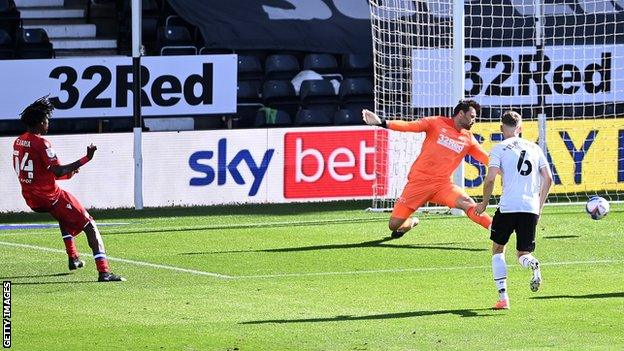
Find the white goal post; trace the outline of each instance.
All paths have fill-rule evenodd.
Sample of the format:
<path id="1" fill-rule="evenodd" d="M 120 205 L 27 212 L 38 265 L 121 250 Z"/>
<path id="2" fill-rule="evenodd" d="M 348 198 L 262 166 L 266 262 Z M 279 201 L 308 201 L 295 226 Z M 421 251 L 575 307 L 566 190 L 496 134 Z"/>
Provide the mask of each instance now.
<path id="1" fill-rule="evenodd" d="M 548 203 L 584 202 L 587 198 L 598 194 L 612 201 L 624 201 L 624 0 L 577 0 L 565 3 L 541 0 L 474 0 L 465 2 L 450 0 L 370 0 L 375 74 L 375 110 L 382 118 L 412 120 L 436 114 L 449 115 L 460 95 L 477 100 L 483 106 L 480 117 L 471 131 L 488 152 L 500 139 L 499 122 L 502 112 L 512 108 L 524 118 L 523 137 L 538 142 L 545 151 L 553 172 L 554 183 Z M 404 185 L 410 166 L 419 153 L 423 134 L 378 131 L 376 137 L 376 166 L 378 183 L 374 186 L 373 209 L 384 210 L 392 208 Z M 463 184 L 469 195 L 479 199 L 486 167 L 467 157 L 465 164 Z M 464 45 L 464 55 L 456 55 L 458 43 Z M 494 195 L 500 194 L 501 188 L 497 183 Z"/>

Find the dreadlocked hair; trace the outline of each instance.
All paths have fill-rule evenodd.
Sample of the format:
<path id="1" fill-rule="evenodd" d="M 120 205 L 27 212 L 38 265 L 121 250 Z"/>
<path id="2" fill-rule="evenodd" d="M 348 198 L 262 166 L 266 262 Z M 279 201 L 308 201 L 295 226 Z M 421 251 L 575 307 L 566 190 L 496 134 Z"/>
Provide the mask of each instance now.
<path id="1" fill-rule="evenodd" d="M 24 109 L 20 116 L 21 121 L 28 127 L 33 127 L 40 123 L 42 123 L 46 118 L 50 118 L 54 107 L 50 100 L 48 99 L 48 95 L 40 98 L 35 101 L 30 105 Z"/>

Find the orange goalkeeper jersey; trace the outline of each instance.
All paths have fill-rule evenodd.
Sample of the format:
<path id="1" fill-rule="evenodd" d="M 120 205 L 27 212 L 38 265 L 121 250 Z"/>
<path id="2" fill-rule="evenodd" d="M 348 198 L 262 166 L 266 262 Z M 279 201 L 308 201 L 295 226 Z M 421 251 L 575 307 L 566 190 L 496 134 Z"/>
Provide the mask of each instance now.
<path id="1" fill-rule="evenodd" d="M 425 132 L 426 136 L 420 154 L 412 165 L 407 181 L 429 181 L 450 180 L 454 171 L 467 154 L 484 164 L 488 165 L 488 156 L 469 130 L 464 129 L 457 131 L 451 118 L 440 116 L 422 118 L 414 122 L 398 121 L 387 121 L 388 129 L 405 132 Z"/>

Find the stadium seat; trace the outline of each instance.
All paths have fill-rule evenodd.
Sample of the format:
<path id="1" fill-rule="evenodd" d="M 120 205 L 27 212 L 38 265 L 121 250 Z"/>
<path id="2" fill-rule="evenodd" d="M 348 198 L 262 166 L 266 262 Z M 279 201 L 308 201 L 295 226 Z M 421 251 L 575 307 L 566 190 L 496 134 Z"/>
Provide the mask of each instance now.
<path id="1" fill-rule="evenodd" d="M 300 70 L 299 63 L 297 59 L 294 55 L 284 54 L 277 54 L 268 56 L 265 63 L 265 75 L 267 79 L 275 80 L 276 79 L 292 79 Z"/>
<path id="2" fill-rule="evenodd" d="M 333 55 L 329 54 L 323 54 L 313 53 L 305 56 L 303 62 L 303 70 L 312 70 L 318 73 L 322 74 L 331 73 L 335 74 L 339 72 L 337 61 Z"/>
<path id="3" fill-rule="evenodd" d="M 4 30 L 0 28 L 0 59 L 12 59 L 14 56 L 14 42 L 10 35 Z"/>
<path id="4" fill-rule="evenodd" d="M 197 55 L 197 49 L 193 44 L 190 34 L 187 28 L 182 26 L 169 26 L 167 27 L 160 27 L 158 30 L 157 39 L 158 43 L 157 45 L 160 56 L 181 55 Z"/>
<path id="5" fill-rule="evenodd" d="M 333 85 L 327 80 L 322 79 L 320 80 L 307 80 L 302 82 L 300 93 L 300 96 L 302 108 L 312 110 L 320 111 L 326 114 L 330 121 L 338 107 L 338 97 L 335 93 Z"/>
<path id="6" fill-rule="evenodd" d="M 25 59 L 35 59 L 52 58 L 55 56 L 52 44 L 49 40 L 48 36 L 44 29 L 40 28 L 23 28 L 18 32 L 17 45 L 17 57 Z"/>
<path id="7" fill-rule="evenodd" d="M 344 109 L 336 111 L 334 118 L 334 125 L 357 125 L 364 124 L 361 112 Z"/>
<path id="8" fill-rule="evenodd" d="M 373 73 L 373 64 L 371 55 L 363 54 L 343 54 L 341 64 L 341 69 L 343 76 L 348 77 L 372 77 Z"/>
<path id="9" fill-rule="evenodd" d="M 260 60 L 257 56 L 249 55 L 238 55 L 238 80 L 259 80 L 257 81 L 263 80 L 264 74 Z"/>
<path id="10" fill-rule="evenodd" d="M 332 117 L 323 111 L 319 110 L 312 110 L 302 109 L 297 112 L 295 119 L 294 126 L 324 126 L 332 124 Z"/>
<path id="11" fill-rule="evenodd" d="M 231 128 L 237 129 L 246 128 L 250 128 L 254 126 L 256 115 L 259 109 L 264 106 L 260 104 L 237 104 L 237 110 L 236 114 L 228 117 L 231 118 Z"/>
<path id="12" fill-rule="evenodd" d="M 201 55 L 211 55 L 228 54 L 232 54 L 235 52 L 231 49 L 221 48 L 214 48 L 208 47 L 202 46 L 204 47 L 201 47 L 198 54 Z"/>
<path id="13" fill-rule="evenodd" d="M 263 108 L 258 110 L 256 116 L 254 126 L 257 127 L 261 127 L 265 128 L 270 127 L 283 127 L 290 126 L 292 122 L 289 114 L 284 111 L 267 108 Z"/>
<path id="14" fill-rule="evenodd" d="M 165 20 L 165 27 L 176 26 L 181 26 L 187 28 L 187 29 L 191 35 L 192 40 L 193 44 L 197 47 L 202 47 L 204 44 L 204 40 L 198 27 L 188 22 L 180 16 L 176 15 L 168 15 Z M 168 2 L 164 1 L 165 5 Z"/>
<path id="15" fill-rule="evenodd" d="M 142 0 L 142 40 L 149 52 L 156 51 L 159 55 L 159 53 L 155 48 L 157 40 L 157 30 L 161 14 L 158 5 L 155 0 Z M 119 0 L 124 2 L 119 15 L 119 20 L 122 25 L 119 35 L 119 39 L 121 46 L 130 45 L 131 41 L 131 31 L 132 27 L 131 18 L 131 0 Z"/>
<path id="16" fill-rule="evenodd" d="M 270 80 L 263 83 L 262 94 L 263 102 L 265 106 L 284 111 L 293 117 L 299 109 L 299 100 L 296 94 L 293 86 L 291 82 L 287 80 Z"/>
<path id="17" fill-rule="evenodd" d="M 231 120 L 231 128 L 248 128 L 253 126 L 258 109 L 264 107 L 261 102 L 260 91 L 260 81 L 239 81 L 237 89 L 237 110 L 236 114 L 232 116 L 228 116 Z"/>
<path id="18" fill-rule="evenodd" d="M 255 81 L 237 81 L 237 103 L 260 103 L 261 101 L 260 86 L 260 82 L 253 80 Z"/>
<path id="19" fill-rule="evenodd" d="M 0 29 L 3 29 L 12 36 L 15 34 L 20 26 L 21 19 L 21 15 L 15 4 L 14 0 L 0 0 Z"/>
<path id="20" fill-rule="evenodd" d="M 362 110 L 363 108 L 372 109 L 373 105 L 373 84 L 371 80 L 367 78 L 347 78 L 342 81 L 339 92 L 342 108 L 354 111 Z"/>
<path id="21" fill-rule="evenodd" d="M 176 26 L 182 26 L 187 28 L 189 32 L 189 33 L 193 31 L 194 26 L 193 25 L 189 23 L 181 17 L 177 15 L 170 15 L 166 17 L 165 22 L 165 27 Z"/>
<path id="22" fill-rule="evenodd" d="M 87 20 L 88 22 L 96 25 L 97 29 L 97 36 L 114 36 L 119 34 L 119 22 L 117 14 L 118 12 L 116 0 L 91 0 L 88 2 L 87 13 Z"/>

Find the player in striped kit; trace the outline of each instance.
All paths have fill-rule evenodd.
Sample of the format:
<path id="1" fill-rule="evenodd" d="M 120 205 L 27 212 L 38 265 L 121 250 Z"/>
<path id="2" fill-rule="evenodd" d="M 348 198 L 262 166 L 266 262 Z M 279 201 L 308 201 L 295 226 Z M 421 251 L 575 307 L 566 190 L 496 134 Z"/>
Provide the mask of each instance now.
<path id="1" fill-rule="evenodd" d="M 531 268 L 533 273 L 530 283 L 531 291 L 537 291 L 542 281 L 539 262 L 532 254 L 535 248 L 535 230 L 544 204 L 552 184 L 552 177 L 548 163 L 544 154 L 537 144 L 520 137 L 522 126 L 521 116 L 517 113 L 512 111 L 506 111 L 501 118 L 501 129 L 504 140 L 493 148 L 490 154 L 490 162 L 483 188 L 483 201 L 477 205 L 475 212 L 479 214 L 484 212 L 491 196 L 497 174 L 501 174 L 503 189 L 498 208 L 494 216 L 491 229 L 492 251 L 492 263 L 493 275 L 499 294 L 499 299 L 493 309 L 506 309 L 510 307 L 507 291 L 507 270 L 504 253 L 505 247 L 512 233 L 516 231 L 516 241 L 517 257 L 521 266 L 525 268 Z"/>

